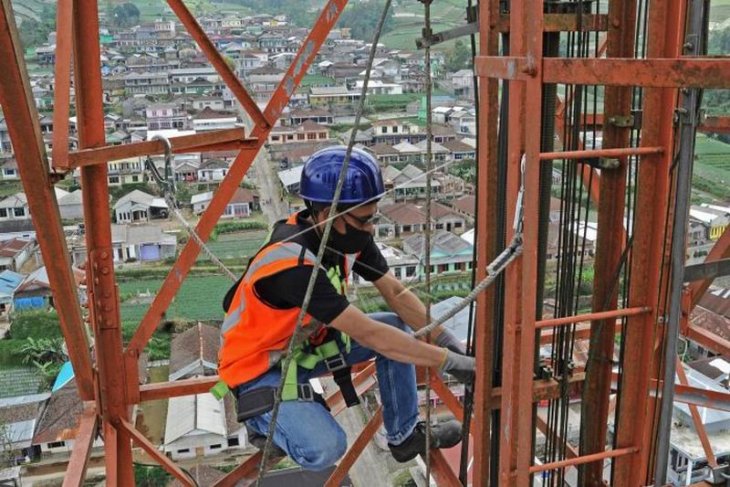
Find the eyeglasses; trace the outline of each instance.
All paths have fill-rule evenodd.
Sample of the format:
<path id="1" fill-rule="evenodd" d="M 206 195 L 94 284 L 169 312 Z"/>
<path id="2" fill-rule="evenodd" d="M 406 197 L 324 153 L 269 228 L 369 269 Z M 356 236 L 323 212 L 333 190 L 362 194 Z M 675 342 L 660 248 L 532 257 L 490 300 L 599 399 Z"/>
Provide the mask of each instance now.
<path id="1" fill-rule="evenodd" d="M 357 216 L 350 213 L 344 213 L 342 214 L 352 218 L 356 221 L 362 226 L 364 226 L 370 224 L 374 222 L 377 216 L 375 213 L 370 215 L 362 216 Z"/>

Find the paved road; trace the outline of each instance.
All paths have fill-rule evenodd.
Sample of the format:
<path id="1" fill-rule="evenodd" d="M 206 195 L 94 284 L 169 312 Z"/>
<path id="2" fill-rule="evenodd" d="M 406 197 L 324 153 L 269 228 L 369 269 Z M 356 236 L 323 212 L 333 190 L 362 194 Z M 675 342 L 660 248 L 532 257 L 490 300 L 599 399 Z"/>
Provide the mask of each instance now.
<path id="1" fill-rule="evenodd" d="M 255 173 L 255 178 L 259 193 L 261 207 L 269 222 L 273 223 L 288 216 L 288 207 L 287 202 L 280 199 L 280 186 L 278 181 L 278 177 L 270 161 L 267 149 L 263 147 L 255 160 L 252 168 Z"/>
<path id="2" fill-rule="evenodd" d="M 277 174 L 271 161 L 266 147 L 262 147 L 249 170 L 247 177 L 253 176 L 254 181 L 258 188 L 262 212 L 266 215 L 269 223 L 273 223 L 288 216 L 288 206 L 287 202 L 280 199 L 281 192 Z M 247 112 L 239 106 L 239 113 L 246 127 L 247 133 L 250 133 L 253 125 Z"/>

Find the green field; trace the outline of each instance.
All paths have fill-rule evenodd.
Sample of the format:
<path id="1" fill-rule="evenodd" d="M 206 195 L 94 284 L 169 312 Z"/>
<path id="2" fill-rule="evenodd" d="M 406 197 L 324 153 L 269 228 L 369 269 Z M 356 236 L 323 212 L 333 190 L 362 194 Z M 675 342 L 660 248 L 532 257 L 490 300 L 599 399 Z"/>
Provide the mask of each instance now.
<path id="1" fill-rule="evenodd" d="M 693 189 L 708 193 L 717 200 L 726 201 L 730 200 L 730 145 L 708 137 L 703 134 L 698 134 L 696 139 L 695 158 L 693 177 Z"/>
<path id="2" fill-rule="evenodd" d="M 210 276 L 190 276 L 183 283 L 180 289 L 167 311 L 165 319 L 190 321 L 199 320 L 220 320 L 223 316 L 221 304 L 224 295 L 232 284 L 231 280 L 223 275 L 212 275 Z M 121 305 L 121 315 L 125 330 L 130 326 L 136 326 L 147 311 L 149 304 L 139 304 L 134 302 L 134 298 L 138 293 L 143 294 L 149 293 L 154 296 L 162 283 L 163 279 L 141 279 L 130 282 L 120 282 L 119 287 L 120 297 L 123 301 Z"/>
<path id="3" fill-rule="evenodd" d="M 423 5 L 417 2 L 403 2 L 401 7 L 392 9 L 396 15 L 393 20 L 394 29 L 381 37 L 381 42 L 392 49 L 416 50 L 415 39 L 420 38 L 423 25 Z M 432 4 L 431 11 L 431 22 L 433 31 L 438 32 L 450 29 L 466 23 L 465 16 L 466 2 L 459 0 L 441 0 Z M 452 47 L 455 41 L 450 41 L 435 46 L 433 50 L 446 50 Z"/>
<path id="4" fill-rule="evenodd" d="M 219 235 L 216 241 L 208 242 L 208 247 L 215 256 L 225 262 L 231 262 L 235 264 L 244 264 L 251 257 L 255 254 L 264 241 L 268 232 L 266 231 L 250 231 L 238 233 L 224 234 Z M 206 254 L 202 252 L 198 258 L 198 262 L 209 261 L 210 257 Z"/>

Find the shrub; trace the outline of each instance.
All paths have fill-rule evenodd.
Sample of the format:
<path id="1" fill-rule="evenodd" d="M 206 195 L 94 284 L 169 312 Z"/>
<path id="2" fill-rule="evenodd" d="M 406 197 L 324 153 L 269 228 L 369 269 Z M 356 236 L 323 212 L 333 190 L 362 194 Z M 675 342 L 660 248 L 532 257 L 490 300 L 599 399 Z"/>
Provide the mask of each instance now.
<path id="1" fill-rule="evenodd" d="M 211 239 L 220 234 L 232 233 L 250 230 L 267 230 L 268 226 L 266 223 L 254 220 L 247 220 L 245 221 L 236 221 L 222 222 L 217 224 L 212 234 Z"/>
<path id="2" fill-rule="evenodd" d="M 23 340 L 29 338 L 39 339 L 42 338 L 62 338 L 62 333 L 58 316 L 54 310 L 49 311 L 41 310 L 30 310 L 14 313 L 11 318 L 11 323 L 10 334 L 13 339 Z"/>
<path id="3" fill-rule="evenodd" d="M 21 364 L 22 360 L 22 354 L 20 350 L 25 340 L 5 339 L 0 341 L 0 366 L 17 366 Z"/>

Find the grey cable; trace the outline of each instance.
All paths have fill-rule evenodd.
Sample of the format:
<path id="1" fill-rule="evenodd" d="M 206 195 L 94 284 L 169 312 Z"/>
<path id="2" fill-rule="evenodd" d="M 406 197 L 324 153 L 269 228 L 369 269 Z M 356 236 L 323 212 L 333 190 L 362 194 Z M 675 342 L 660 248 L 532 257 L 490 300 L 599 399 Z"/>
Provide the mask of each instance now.
<path id="1" fill-rule="evenodd" d="M 431 63 L 431 53 L 430 42 L 425 47 L 424 57 L 426 86 L 426 169 L 427 173 L 426 186 L 426 227 L 424 237 L 425 266 L 426 270 L 425 277 L 426 297 L 425 301 L 426 315 L 426 323 L 431 322 L 431 245 L 432 229 L 431 225 L 432 199 L 432 175 L 430 171 L 432 164 L 432 136 L 433 132 L 432 121 L 432 86 Z M 425 377 L 426 385 L 425 390 L 426 402 L 426 424 L 425 451 L 426 483 L 430 485 L 431 465 L 430 457 L 431 439 L 431 403 L 430 399 L 431 393 L 431 372 L 430 367 L 426 367 Z M 431 0 L 422 0 L 424 4 L 424 30 L 429 37 L 432 35 L 431 28 Z M 426 332 L 426 342 L 431 343 L 430 332 Z"/>
<path id="2" fill-rule="evenodd" d="M 192 226 L 190 225 L 177 207 L 175 201 L 167 194 L 165 194 L 165 200 L 175 216 L 184 227 L 189 236 L 193 238 L 199 246 L 217 267 L 218 266 L 234 283 L 239 279 L 210 249 L 207 244 L 203 241 Z"/>
<path id="3" fill-rule="evenodd" d="M 281 367 L 281 377 L 279 385 L 276 391 L 274 406 L 272 412 L 256 484 L 259 487 L 267 469 L 267 463 L 272 447 L 275 430 L 281 403 L 281 397 L 285 382 L 287 373 L 292 361 L 295 342 L 294 337 L 298 336 L 303 326 L 303 320 L 308 308 L 334 219 L 337 212 L 337 206 L 345 179 L 360 122 L 361 117 L 365 107 L 365 99 L 379 39 L 391 4 L 391 0 L 386 0 L 371 46 L 359 104 L 354 124 L 341 170 L 339 176 L 330 208 L 329 217 L 325 225 L 317 255 L 294 331 L 287 347 L 287 352 Z"/>

